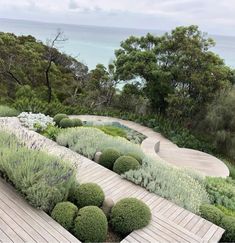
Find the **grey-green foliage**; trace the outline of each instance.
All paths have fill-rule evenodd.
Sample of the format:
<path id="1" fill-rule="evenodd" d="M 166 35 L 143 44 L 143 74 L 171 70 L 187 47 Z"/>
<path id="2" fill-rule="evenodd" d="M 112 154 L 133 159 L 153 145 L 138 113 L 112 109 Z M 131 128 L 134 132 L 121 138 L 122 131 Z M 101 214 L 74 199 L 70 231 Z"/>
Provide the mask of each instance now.
<path id="1" fill-rule="evenodd" d="M 9 107 L 4 105 L 0 105 L 0 117 L 10 117 L 17 116 L 19 113 L 16 109 L 12 108 Z"/>
<path id="2" fill-rule="evenodd" d="M 57 141 L 60 145 L 67 146 L 71 149 L 91 159 L 93 159 L 96 152 L 98 151 L 102 151 L 108 148 L 113 148 L 117 150 L 120 154 L 134 153 L 141 157 L 145 156 L 144 155 L 139 145 L 134 144 L 121 137 L 113 137 L 104 133 L 98 129 L 94 128 L 86 127 L 78 127 L 76 128 L 71 128 L 63 130 L 57 137 Z"/>
<path id="3" fill-rule="evenodd" d="M 145 158 L 142 166 L 139 170 L 131 171 L 126 172 L 122 177 L 127 179 L 135 183 L 144 187 L 151 192 L 170 200 L 178 205 L 183 207 L 193 212 L 198 213 L 201 203 L 209 203 L 208 195 L 205 189 L 201 180 L 197 181 L 197 176 L 192 177 L 191 172 L 189 174 L 187 171 L 183 170 L 177 168 L 162 162 L 158 162 L 150 158 Z"/>
<path id="4" fill-rule="evenodd" d="M 58 158 L 39 151 L 29 149 L 21 145 L 17 138 L 5 132 L 0 131 L 0 172 L 11 181 L 17 190 L 19 190 L 32 205 L 47 212 L 51 211 L 55 204 L 59 202 L 67 199 L 69 189 L 75 178 L 75 172 L 73 167 L 68 163 L 62 161 Z"/>

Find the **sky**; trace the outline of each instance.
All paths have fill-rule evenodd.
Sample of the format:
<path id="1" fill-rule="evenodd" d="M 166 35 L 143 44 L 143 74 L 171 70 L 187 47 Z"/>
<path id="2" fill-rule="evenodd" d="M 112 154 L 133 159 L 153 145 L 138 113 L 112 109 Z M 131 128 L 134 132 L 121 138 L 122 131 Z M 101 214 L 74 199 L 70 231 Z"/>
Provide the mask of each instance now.
<path id="1" fill-rule="evenodd" d="M 81 25 L 86 25 L 107 26 L 163 30 L 169 30 L 177 26 L 194 24 L 198 25 L 202 30 L 212 34 L 232 35 L 235 36 L 235 0 L 0 0 L 0 18 L 17 19 L 32 20 L 36 21 L 51 22 Z"/>

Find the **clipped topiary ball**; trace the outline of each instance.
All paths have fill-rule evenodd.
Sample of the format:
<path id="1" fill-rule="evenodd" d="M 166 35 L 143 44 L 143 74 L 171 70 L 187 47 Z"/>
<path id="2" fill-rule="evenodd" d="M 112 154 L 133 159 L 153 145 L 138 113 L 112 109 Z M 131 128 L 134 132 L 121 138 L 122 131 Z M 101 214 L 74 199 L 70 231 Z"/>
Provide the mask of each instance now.
<path id="1" fill-rule="evenodd" d="M 122 174 L 130 170 L 137 170 L 140 166 L 139 162 L 134 158 L 130 156 L 120 156 L 115 162 L 113 167 L 113 171 L 119 174 Z"/>
<path id="2" fill-rule="evenodd" d="M 85 242 L 103 242 L 105 241 L 107 236 L 108 224 L 106 216 L 104 214 L 101 209 L 95 206 L 87 206 L 79 210 L 78 215 L 75 220 L 74 223 L 74 234 L 80 241 Z"/>
<path id="3" fill-rule="evenodd" d="M 51 214 L 52 218 L 65 228 L 65 229 L 70 230 L 72 229 L 74 220 L 77 215 L 78 210 L 77 206 L 76 206 L 70 202 L 63 202 L 56 204 Z"/>
<path id="4" fill-rule="evenodd" d="M 67 118 L 69 117 L 65 114 L 58 114 L 54 116 L 53 120 L 56 124 L 57 125 L 59 126 L 60 125 L 60 121 L 65 118 Z"/>
<path id="5" fill-rule="evenodd" d="M 110 218 L 111 218 L 110 222 L 113 229 L 117 232 L 123 235 L 129 234 L 130 233 L 135 230 L 142 228 L 148 225 L 151 219 L 151 212 L 149 208 L 146 204 L 139 200 L 135 198 L 127 198 L 119 201 L 112 209 Z"/>
<path id="6" fill-rule="evenodd" d="M 104 150 L 99 159 L 99 164 L 100 164 L 105 167 L 109 169 L 112 169 L 115 161 L 120 157 L 120 153 L 117 150 L 109 148 L 109 149 Z"/>
<path id="7" fill-rule="evenodd" d="M 235 238 L 235 217 L 230 216 L 226 216 L 222 218 L 220 226 L 225 229 L 225 232 L 222 237 L 222 241 L 225 242 L 234 242 Z"/>
<path id="8" fill-rule="evenodd" d="M 220 224 L 221 220 L 222 219 L 224 215 L 222 211 L 216 207 L 212 205 L 208 204 L 202 204 L 200 207 L 200 212 L 201 216 L 209 221 L 210 221 L 215 224 L 218 225 Z"/>
<path id="9" fill-rule="evenodd" d="M 126 156 L 129 156 L 135 158 L 140 164 L 141 166 L 142 164 L 142 159 L 140 155 L 133 153 L 127 153 Z"/>
<path id="10" fill-rule="evenodd" d="M 60 121 L 59 126 L 62 128 L 69 128 L 74 126 L 74 124 L 72 120 L 68 118 L 64 118 Z"/>
<path id="11" fill-rule="evenodd" d="M 68 197 L 68 201 L 72 202 L 76 204 L 76 199 L 75 194 L 76 196 L 76 190 L 77 192 L 78 188 L 80 185 L 76 179 L 73 184 L 71 186 L 69 190 Z"/>
<path id="12" fill-rule="evenodd" d="M 105 196 L 103 191 L 101 187 L 98 185 L 94 183 L 84 183 L 86 184 L 82 184 L 74 190 L 74 203 L 80 208 L 87 206 L 96 206 L 100 207 L 103 203 Z"/>
<path id="13" fill-rule="evenodd" d="M 73 123 L 73 126 L 76 127 L 82 126 L 83 124 L 81 120 L 77 118 L 73 118 L 75 119 L 72 119 Z"/>

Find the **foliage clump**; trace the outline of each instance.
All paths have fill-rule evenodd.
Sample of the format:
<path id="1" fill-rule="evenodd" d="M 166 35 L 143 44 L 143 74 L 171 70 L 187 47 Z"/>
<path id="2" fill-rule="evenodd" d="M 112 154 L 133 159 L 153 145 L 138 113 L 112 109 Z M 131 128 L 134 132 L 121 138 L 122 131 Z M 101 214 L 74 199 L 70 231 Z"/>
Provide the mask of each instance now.
<path id="1" fill-rule="evenodd" d="M 75 179 L 75 169 L 68 163 L 63 161 L 56 157 L 37 150 L 32 150 L 25 147 L 14 136 L 4 132 L 0 132 L 0 172 L 22 193 L 29 202 L 32 205 L 47 212 L 51 211 L 57 203 L 66 200 L 68 195 L 69 190 Z"/>
<path id="2" fill-rule="evenodd" d="M 73 120 L 69 118 L 64 118 L 60 121 L 59 126 L 62 128 L 70 128 L 74 126 Z"/>
<path id="3" fill-rule="evenodd" d="M 0 105 L 0 117 L 13 117 L 18 115 L 19 113 L 17 110 L 8 106 L 2 105 Z"/>
<path id="4" fill-rule="evenodd" d="M 111 148 L 107 149 L 105 149 L 102 153 L 99 159 L 99 164 L 100 164 L 105 167 L 109 169 L 112 169 L 115 161 L 120 157 L 120 153 L 116 150 Z"/>
<path id="5" fill-rule="evenodd" d="M 115 162 L 113 167 L 113 171 L 119 174 L 122 174 L 130 170 L 136 170 L 140 168 L 140 165 L 138 161 L 134 158 L 130 156 L 120 156 Z"/>
<path id="6" fill-rule="evenodd" d="M 77 206 L 76 206 L 70 202 L 63 202 L 56 204 L 51 214 L 52 218 L 65 228 L 65 229 L 70 230 L 72 229 L 74 220 L 77 215 L 78 210 Z"/>
<path id="7" fill-rule="evenodd" d="M 149 208 L 146 204 L 139 200 L 135 198 L 126 198 L 121 200 L 115 205 L 114 206 L 111 211 L 110 220 L 111 225 L 115 231 L 123 235 L 125 235 L 130 233 L 135 230 L 140 229 L 148 225 L 151 219 L 151 212 Z"/>
<path id="8" fill-rule="evenodd" d="M 202 204 L 200 207 L 200 213 L 202 217 L 216 224 L 217 225 L 219 225 L 224 215 L 222 211 L 215 206 L 214 205 L 206 204 Z"/>
<path id="9" fill-rule="evenodd" d="M 235 217 L 227 216 L 222 218 L 220 226 L 225 229 L 225 232 L 223 236 L 222 237 L 222 241 L 225 242 L 233 242 L 235 238 Z"/>
<path id="10" fill-rule="evenodd" d="M 80 209 L 74 223 L 74 231 L 73 229 L 74 234 L 80 241 L 85 242 L 104 242 L 107 236 L 108 224 L 107 219 L 105 215 L 101 209 L 95 206 L 87 206 Z"/>
<path id="11" fill-rule="evenodd" d="M 73 127 L 78 127 L 83 125 L 83 124 L 81 120 L 77 118 L 74 118 L 72 119 L 73 123 Z"/>
<path id="12" fill-rule="evenodd" d="M 60 121 L 65 118 L 67 118 L 69 117 L 65 114 L 58 114 L 56 115 L 55 115 L 53 119 L 57 126 L 61 125 L 60 124 Z"/>
<path id="13" fill-rule="evenodd" d="M 73 197 L 70 192 L 70 198 L 73 198 L 74 200 L 73 202 L 80 208 L 91 205 L 100 207 L 102 204 L 104 200 L 105 195 L 102 189 L 98 184 L 92 183 L 85 183 L 75 187 L 72 191 L 72 193 L 74 193 Z"/>

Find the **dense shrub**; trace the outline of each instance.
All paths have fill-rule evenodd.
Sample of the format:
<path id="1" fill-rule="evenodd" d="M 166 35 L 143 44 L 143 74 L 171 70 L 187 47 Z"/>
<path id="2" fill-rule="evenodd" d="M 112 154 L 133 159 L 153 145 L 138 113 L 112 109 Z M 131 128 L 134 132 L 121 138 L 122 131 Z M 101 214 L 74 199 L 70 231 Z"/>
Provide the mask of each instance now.
<path id="1" fill-rule="evenodd" d="M 17 116 L 19 113 L 16 109 L 12 108 L 9 107 L 4 105 L 0 105 L 0 117 L 10 117 Z"/>
<path id="2" fill-rule="evenodd" d="M 104 125 L 100 126 L 96 126 L 96 128 L 100 129 L 102 131 L 106 134 L 110 135 L 114 137 L 118 136 L 121 137 L 126 138 L 127 136 L 126 132 L 122 129 L 114 126 L 108 125 Z"/>
<path id="3" fill-rule="evenodd" d="M 75 179 L 75 172 L 73 167 L 67 162 L 62 161 L 58 158 L 36 150 L 29 149 L 21 145 L 15 136 L 8 134 L 4 132 L 0 132 L 0 170 L 3 175 L 9 179 L 16 188 L 18 190 L 23 194 L 30 204 L 47 212 L 51 211 L 57 203 L 66 200 L 71 185 Z"/>
<path id="4" fill-rule="evenodd" d="M 234 242 L 235 238 L 235 218 L 230 216 L 226 216 L 222 218 L 220 226 L 225 229 L 225 232 L 223 236 L 222 237 L 222 241 L 225 242 Z"/>
<path id="5" fill-rule="evenodd" d="M 130 156 L 134 158 L 141 164 L 142 164 L 142 159 L 144 158 L 138 155 L 139 154 L 132 153 L 128 153 L 124 155 L 129 156 Z"/>
<path id="6" fill-rule="evenodd" d="M 21 112 L 18 117 L 22 125 L 32 130 L 40 132 L 44 131 L 48 126 L 52 126 L 55 124 L 53 120 L 54 119 L 50 117 L 40 113 L 34 114 L 30 112 Z"/>
<path id="7" fill-rule="evenodd" d="M 80 119 L 76 118 L 75 118 L 71 120 L 73 121 L 73 127 L 78 127 L 83 125 L 82 121 Z"/>
<path id="8" fill-rule="evenodd" d="M 104 193 L 101 187 L 98 185 L 94 183 L 84 183 L 86 184 L 82 184 L 76 188 L 75 187 L 74 194 L 74 203 L 80 208 L 84 207 L 85 206 L 89 206 L 91 205 L 100 207 L 102 204 L 104 200 Z"/>
<path id="9" fill-rule="evenodd" d="M 138 170 L 134 170 L 129 171 L 121 176 L 145 188 L 149 191 L 168 199 L 180 206 L 185 208 L 195 213 L 199 213 L 199 208 L 202 203 L 209 203 L 209 199 L 203 183 L 201 177 L 199 181 L 197 176 L 192 176 L 192 172 L 189 173 L 186 171 L 165 163 L 146 157 L 144 158 L 142 167 Z"/>
<path id="10" fill-rule="evenodd" d="M 68 117 L 66 114 L 59 114 L 55 115 L 53 119 L 57 126 L 58 125 L 59 126 L 60 125 L 60 121 L 65 118 L 69 118 Z"/>
<path id="11" fill-rule="evenodd" d="M 214 204 L 225 206 L 225 207 L 230 209 L 235 210 L 235 180 L 233 180 L 230 178 L 225 179 L 221 178 L 216 178 L 208 177 L 206 180 L 206 189 L 210 197 L 211 202 Z"/>
<path id="12" fill-rule="evenodd" d="M 123 235 L 124 235 L 128 234 L 135 230 L 142 228 L 148 225 L 151 219 L 151 212 L 149 208 L 146 204 L 139 200 L 135 198 L 128 198 L 120 200 L 116 205 L 115 204 L 111 211 L 111 219 L 110 221 L 111 225 L 115 231 Z"/>
<path id="13" fill-rule="evenodd" d="M 99 208 L 95 206 L 87 206 L 79 210 L 77 218 L 75 219 L 74 226 L 74 234 L 80 241 L 85 242 L 104 242 L 107 236 L 108 224 L 107 219 L 102 210 Z"/>
<path id="14" fill-rule="evenodd" d="M 62 128 L 70 128 L 74 126 L 73 120 L 68 118 L 64 118 L 60 121 L 59 126 Z"/>
<path id="15" fill-rule="evenodd" d="M 84 127 L 73 128 L 67 129 L 61 132 L 57 137 L 57 141 L 60 145 L 67 146 L 73 150 L 91 159 L 94 159 L 94 156 L 97 151 L 103 151 L 108 148 L 114 148 L 123 155 L 127 153 L 132 152 L 140 156 L 144 156 L 144 155 L 139 145 L 134 144 L 121 137 L 113 137 L 108 135 L 96 128 Z"/>
<path id="16" fill-rule="evenodd" d="M 62 202 L 57 204 L 56 205 L 51 214 L 52 218 L 55 220 L 66 229 L 69 230 L 71 230 L 72 229 L 74 220 L 77 215 L 78 210 L 77 206 L 76 206 L 70 202 Z"/>
<path id="17" fill-rule="evenodd" d="M 44 132 L 41 132 L 42 135 L 50 139 L 55 141 L 58 135 L 61 130 L 62 129 L 56 126 L 50 125 L 44 130 L 42 131 Z"/>
<path id="18" fill-rule="evenodd" d="M 76 179 L 73 184 L 71 186 L 69 190 L 68 199 L 68 201 L 72 202 L 76 204 L 76 191 L 77 191 L 79 186 L 81 185 L 79 183 Z"/>
<path id="19" fill-rule="evenodd" d="M 208 204 L 204 204 L 200 206 L 200 213 L 202 217 L 212 222 L 217 225 L 220 225 L 221 219 L 222 219 L 224 215 L 222 211 L 215 206 L 213 205 Z"/>
<path id="20" fill-rule="evenodd" d="M 100 164 L 105 167 L 109 169 L 112 169 L 115 161 L 120 157 L 120 153 L 117 150 L 109 148 L 109 149 L 104 150 L 101 155 L 99 159 L 99 164 Z"/>
<path id="21" fill-rule="evenodd" d="M 235 210 L 232 210 L 223 206 L 219 205 L 215 206 L 222 211 L 226 216 L 230 216 L 235 217 Z"/>
<path id="22" fill-rule="evenodd" d="M 138 161 L 134 158 L 130 156 L 120 156 L 115 162 L 113 167 L 113 171 L 119 174 L 122 174 L 130 170 L 135 170 L 139 169 L 140 165 Z"/>

